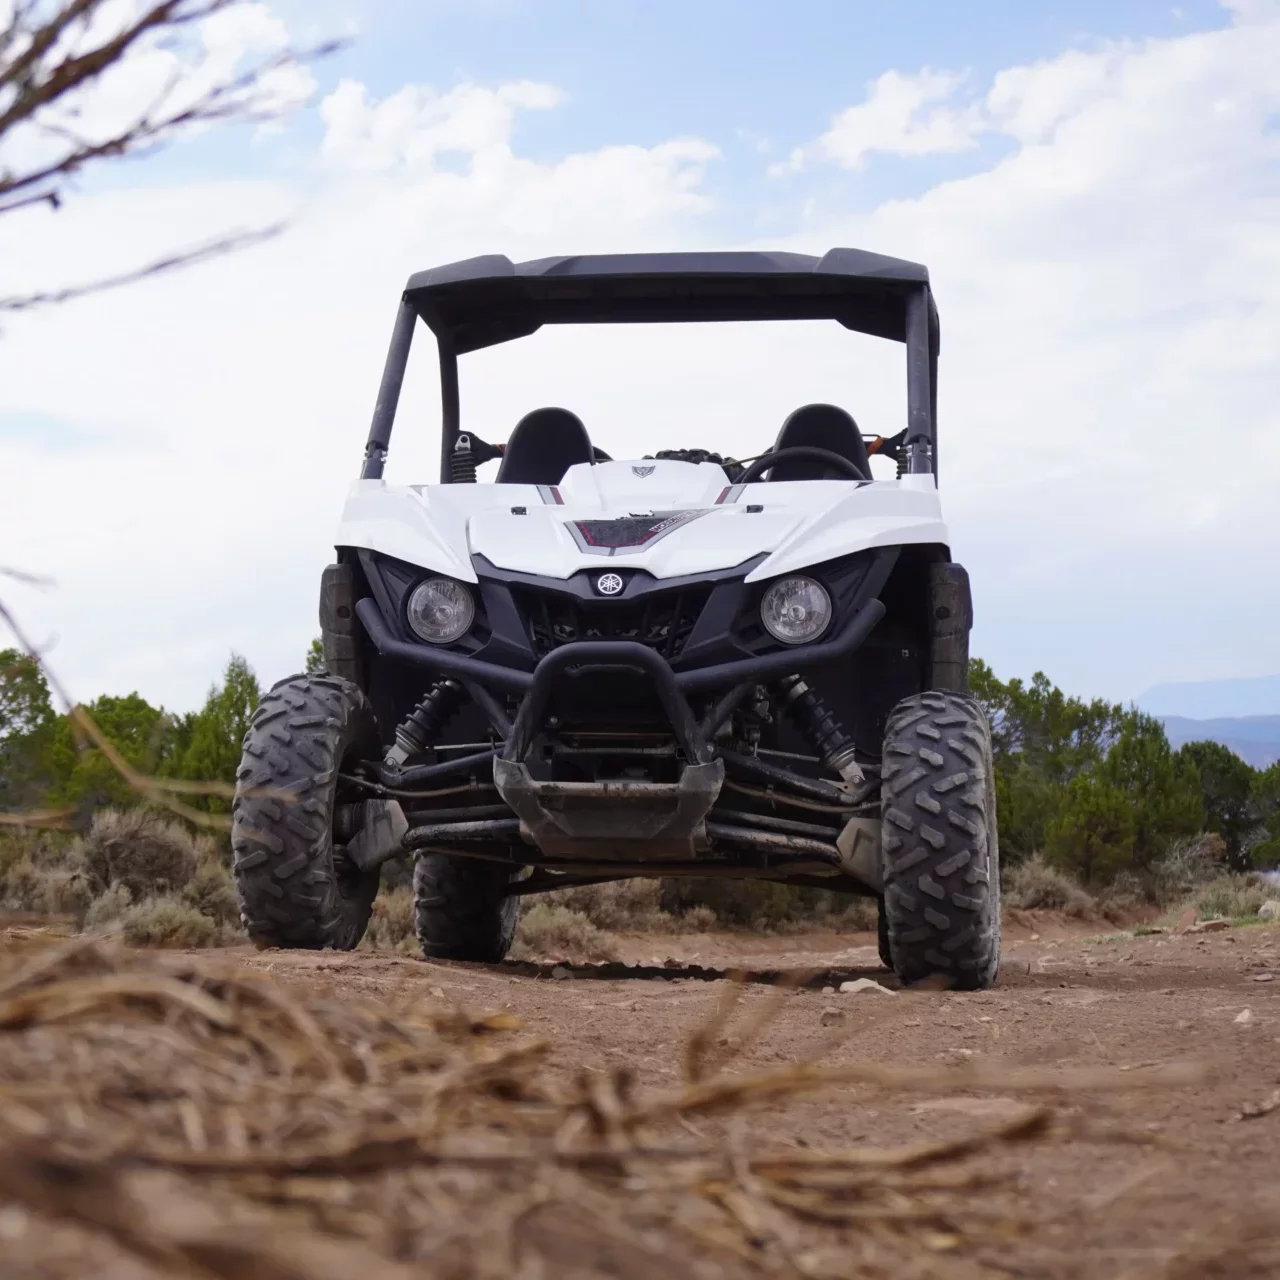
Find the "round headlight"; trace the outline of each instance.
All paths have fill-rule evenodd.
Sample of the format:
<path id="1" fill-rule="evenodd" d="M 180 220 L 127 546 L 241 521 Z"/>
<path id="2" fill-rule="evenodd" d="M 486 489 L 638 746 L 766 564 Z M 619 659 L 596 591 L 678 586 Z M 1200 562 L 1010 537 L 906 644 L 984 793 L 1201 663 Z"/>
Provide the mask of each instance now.
<path id="1" fill-rule="evenodd" d="M 472 626 L 475 616 L 475 605 L 471 592 L 462 584 L 447 578 L 431 578 L 418 585 L 410 595 L 406 611 L 410 628 L 423 640 L 433 644 L 449 644 L 461 638 Z"/>
<path id="2" fill-rule="evenodd" d="M 776 581 L 765 592 L 761 602 L 760 612 L 763 624 L 772 637 L 786 644 L 801 644 L 814 640 L 825 631 L 832 617 L 832 609 L 829 594 L 820 583 L 808 577 L 790 577 Z"/>

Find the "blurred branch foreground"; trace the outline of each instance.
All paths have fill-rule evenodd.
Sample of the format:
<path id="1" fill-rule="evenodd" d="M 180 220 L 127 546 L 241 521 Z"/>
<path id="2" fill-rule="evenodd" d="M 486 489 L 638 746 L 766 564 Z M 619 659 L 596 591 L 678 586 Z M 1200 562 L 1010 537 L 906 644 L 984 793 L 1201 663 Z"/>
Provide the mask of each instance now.
<path id="1" fill-rule="evenodd" d="M 299 51 L 288 43 L 282 25 L 261 7 L 238 0 L 153 0 L 136 5 L 107 0 L 0 0 L 0 215 L 35 206 L 56 210 L 69 198 L 78 177 L 105 162 L 141 154 L 219 122 L 269 120 L 302 103 L 315 85 L 304 63 L 332 51 L 334 43 Z M 84 284 L 0 298 L 0 310 L 23 310 L 118 286 L 253 243 L 280 230 L 270 227 L 231 234 Z"/>
<path id="2" fill-rule="evenodd" d="M 725 1071 L 795 993 L 751 996 L 731 982 L 715 1014 L 686 1044 L 682 1082 L 644 1091 L 628 1069 L 556 1069 L 548 1042 L 525 1036 L 508 1012 L 476 1016 L 411 997 L 397 1005 L 366 1005 L 350 993 L 307 996 L 241 969 L 82 941 L 58 947 L 12 936 L 0 956 L 0 1200 L 9 1203 L 4 1260 L 20 1274 L 290 1278 L 447 1276 L 465 1278 L 622 1276 L 628 1280 L 775 1275 L 975 1277 L 1031 1219 L 1054 1214 L 1052 1196 L 1027 1195 L 1015 1149 L 1049 1143 L 1151 1140 L 1098 1122 L 1097 1111 L 1110 1091 L 1185 1085 L 1195 1072 L 896 1067 L 865 1061 L 819 1064 L 849 1033 L 834 1036 L 810 1059 L 759 1074 Z M 832 1088 L 874 1094 L 942 1094 L 994 1088 L 1024 1099 L 999 1119 L 952 1138 L 900 1147 L 821 1150 L 762 1142 L 734 1119 Z"/>

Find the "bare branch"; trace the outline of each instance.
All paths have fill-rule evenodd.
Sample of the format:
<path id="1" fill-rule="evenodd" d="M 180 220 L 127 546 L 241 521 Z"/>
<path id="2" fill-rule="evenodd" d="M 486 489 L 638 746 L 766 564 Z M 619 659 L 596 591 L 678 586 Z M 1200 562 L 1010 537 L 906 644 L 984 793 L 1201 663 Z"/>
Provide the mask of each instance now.
<path id="1" fill-rule="evenodd" d="M 134 270 L 81 285 L 26 295 L 7 297 L 0 296 L 0 311 L 17 312 L 65 302 L 132 284 L 144 279 L 215 258 L 271 239 L 284 229 L 283 223 L 256 230 L 238 233 L 154 261 Z"/>
<path id="2" fill-rule="evenodd" d="M 147 0 L 121 26 L 112 0 L 13 0 L 10 18 L 0 30 L 0 152 L 26 157 L 22 162 L 0 165 L 0 214 L 39 205 L 59 209 L 78 175 L 99 162 L 147 152 L 191 128 L 230 120 L 259 121 L 276 117 L 290 106 L 274 93 L 279 72 L 333 53 L 340 42 L 328 42 L 302 51 L 291 46 L 259 57 L 248 66 L 230 67 L 212 83 L 204 83 L 209 57 L 193 29 L 203 21 L 244 4 L 246 0 Z M 163 49 L 175 65 L 160 90 L 121 119 L 96 129 L 85 122 L 97 89 L 114 69 Z M 262 240 L 281 229 L 275 228 L 227 236 L 211 244 L 174 254 L 137 269 L 85 285 L 0 299 L 0 309 L 14 311 L 73 299 L 207 259 Z M 23 145 L 5 147 L 18 138 Z"/>
<path id="3" fill-rule="evenodd" d="M 0 565 L 0 576 L 5 576 L 29 586 L 44 587 L 52 585 L 52 579 L 39 575 L 32 574 L 6 566 Z"/>

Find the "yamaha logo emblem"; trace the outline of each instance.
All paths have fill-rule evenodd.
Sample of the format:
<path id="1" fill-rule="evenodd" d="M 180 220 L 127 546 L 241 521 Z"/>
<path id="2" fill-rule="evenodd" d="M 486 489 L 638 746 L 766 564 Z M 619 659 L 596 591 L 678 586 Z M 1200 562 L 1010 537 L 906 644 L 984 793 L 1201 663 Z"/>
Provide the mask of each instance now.
<path id="1" fill-rule="evenodd" d="M 655 470 L 655 465 L 633 465 L 631 468 L 633 475 L 639 478 L 645 478 L 653 474 Z"/>
<path id="2" fill-rule="evenodd" d="M 616 595 L 623 590 L 624 582 L 619 574 L 611 572 L 600 575 L 596 582 L 596 588 L 601 595 L 610 596 Z"/>

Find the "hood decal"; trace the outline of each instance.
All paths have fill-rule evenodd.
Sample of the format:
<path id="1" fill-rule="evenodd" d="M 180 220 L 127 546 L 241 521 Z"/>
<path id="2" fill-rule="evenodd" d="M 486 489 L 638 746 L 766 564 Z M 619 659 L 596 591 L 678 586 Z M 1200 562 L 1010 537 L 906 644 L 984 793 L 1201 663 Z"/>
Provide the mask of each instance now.
<path id="1" fill-rule="evenodd" d="M 677 529 L 706 514 L 703 510 L 659 512 L 608 519 L 587 519 L 568 522 L 567 527 L 581 550 L 586 554 L 610 556 L 649 546 Z"/>

